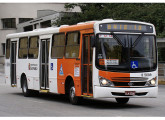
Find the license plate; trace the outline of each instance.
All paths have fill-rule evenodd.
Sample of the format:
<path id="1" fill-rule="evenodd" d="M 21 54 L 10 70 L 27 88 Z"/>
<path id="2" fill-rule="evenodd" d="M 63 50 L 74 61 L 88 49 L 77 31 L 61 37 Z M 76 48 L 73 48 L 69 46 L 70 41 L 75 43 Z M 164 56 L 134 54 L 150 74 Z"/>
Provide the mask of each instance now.
<path id="1" fill-rule="evenodd" d="M 134 96 L 135 95 L 135 91 L 125 91 L 125 95 L 129 95 Z"/>

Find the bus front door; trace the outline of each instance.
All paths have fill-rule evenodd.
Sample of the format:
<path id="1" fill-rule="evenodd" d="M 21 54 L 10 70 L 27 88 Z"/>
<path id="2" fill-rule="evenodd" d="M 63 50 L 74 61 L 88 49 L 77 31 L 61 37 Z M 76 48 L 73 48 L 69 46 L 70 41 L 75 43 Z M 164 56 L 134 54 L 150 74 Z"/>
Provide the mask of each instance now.
<path id="1" fill-rule="evenodd" d="M 92 84 L 92 63 L 93 49 L 90 45 L 90 39 L 93 34 L 89 35 L 84 35 L 83 38 L 83 45 L 82 49 L 83 47 L 82 54 L 82 74 L 81 78 L 82 84 L 82 89 L 83 95 L 92 96 L 93 91 Z"/>
<path id="2" fill-rule="evenodd" d="M 40 88 L 44 90 L 49 89 L 49 68 L 48 70 L 49 66 L 48 67 L 49 63 L 48 65 L 49 59 L 49 48 L 50 40 L 48 39 L 44 40 L 41 40 L 41 53 L 40 57 L 41 55 L 40 62 Z"/>
<path id="3" fill-rule="evenodd" d="M 12 87 L 16 87 L 16 83 L 17 85 L 16 80 L 16 61 L 17 47 L 17 42 L 16 41 L 12 41 L 11 44 L 11 69 L 10 73 L 11 77 L 11 85 Z"/>

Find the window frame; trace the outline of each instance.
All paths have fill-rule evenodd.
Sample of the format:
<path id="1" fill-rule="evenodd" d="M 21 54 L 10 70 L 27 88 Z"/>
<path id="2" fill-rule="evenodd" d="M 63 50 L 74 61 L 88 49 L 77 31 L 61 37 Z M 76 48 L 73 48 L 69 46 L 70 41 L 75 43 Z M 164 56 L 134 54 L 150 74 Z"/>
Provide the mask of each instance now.
<path id="1" fill-rule="evenodd" d="M 64 57 L 67 59 L 78 59 L 80 55 L 80 35 L 81 37 L 80 31 L 74 31 L 70 32 L 67 32 L 66 35 L 66 39 L 65 48 Z M 66 57 L 66 47 L 68 46 L 79 46 L 79 50 L 78 57 Z M 78 33 L 78 44 L 76 45 L 67 45 L 68 41 L 68 34 L 71 33 Z"/>
<path id="2" fill-rule="evenodd" d="M 29 36 L 28 39 L 28 51 L 27 58 L 30 59 L 38 59 L 39 55 L 39 36 Z M 38 43 L 37 45 L 38 49 L 38 54 L 37 58 L 32 57 L 34 58 L 29 57 L 30 44 L 30 39 L 33 37 L 37 37 Z"/>
<path id="3" fill-rule="evenodd" d="M 15 29 L 16 27 L 16 18 L 3 18 L 2 20 L 1 18 L 2 24 L 3 29 Z M 10 24 L 10 25 L 7 24 L 11 23 Z"/>
<path id="4" fill-rule="evenodd" d="M 21 37 L 19 38 L 19 42 L 18 55 L 18 59 L 28 59 L 28 51 L 29 47 L 28 49 L 29 45 L 29 37 L 28 36 L 26 37 Z M 22 58 L 19 56 L 20 46 L 20 40 L 23 38 L 27 38 L 27 57 L 26 58 Z M 26 48 L 22 48 L 20 49 L 24 49 Z"/>
<path id="5" fill-rule="evenodd" d="M 66 35 L 63 31 L 62 33 L 59 33 L 53 34 L 52 38 L 51 49 L 51 59 L 60 59 L 64 58 L 65 54 L 65 50 L 66 42 Z M 54 47 L 64 47 L 64 52 L 62 57 L 52 57 L 52 51 L 54 40 L 54 36 L 57 35 L 61 35 L 59 34 L 64 34 L 64 38 L 65 36 L 64 40 L 65 44 L 64 42 L 64 46 L 60 46 L 58 45 Z"/>

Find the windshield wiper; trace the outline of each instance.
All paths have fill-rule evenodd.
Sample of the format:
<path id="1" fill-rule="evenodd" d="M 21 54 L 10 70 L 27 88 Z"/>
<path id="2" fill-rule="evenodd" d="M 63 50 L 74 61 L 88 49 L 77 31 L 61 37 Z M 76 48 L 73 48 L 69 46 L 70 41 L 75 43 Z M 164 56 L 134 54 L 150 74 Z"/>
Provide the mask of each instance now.
<path id="1" fill-rule="evenodd" d="M 109 34 L 113 35 L 113 37 L 117 40 L 118 44 L 122 45 L 124 48 L 125 46 L 117 36 L 113 33 L 113 32 Z"/>
<path id="2" fill-rule="evenodd" d="M 143 37 L 144 33 L 142 33 L 141 35 L 139 35 L 139 37 L 135 41 L 133 44 L 131 43 L 131 48 L 134 48 L 139 42 L 141 39 Z M 131 42 L 132 42 L 132 41 Z"/>

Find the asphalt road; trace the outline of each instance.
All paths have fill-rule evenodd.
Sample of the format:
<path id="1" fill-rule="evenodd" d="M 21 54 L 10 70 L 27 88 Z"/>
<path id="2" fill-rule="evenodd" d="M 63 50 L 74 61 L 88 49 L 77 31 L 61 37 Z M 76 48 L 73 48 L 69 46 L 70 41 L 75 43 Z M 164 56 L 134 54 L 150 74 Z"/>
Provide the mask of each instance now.
<path id="1" fill-rule="evenodd" d="M 37 116 L 38 117 L 47 117 L 45 116 L 55 117 L 62 116 L 60 117 L 73 116 L 71 117 L 78 116 L 76 117 L 83 116 L 90 116 L 94 117 L 98 116 L 102 117 L 106 116 L 111 117 L 124 117 L 122 116 L 129 117 L 146 117 L 144 116 L 151 117 L 153 116 L 158 117 L 165 117 L 165 85 L 160 85 L 159 88 L 159 93 L 158 98 L 140 98 L 136 99 L 134 98 L 130 99 L 129 103 L 125 105 L 120 105 L 115 102 L 115 99 L 97 100 L 85 99 L 81 105 L 71 105 L 66 97 L 62 95 L 46 94 L 40 94 L 39 96 L 27 97 L 23 97 L 21 89 L 15 88 L 11 88 L 11 87 L 4 84 L 4 80 L 2 76 L 0 76 L 0 116 L 2 117 L 6 116 L 11 117 L 11 116 L 16 117 L 23 117 L 21 116 L 28 117 L 33 116 L 33 117 Z"/>

